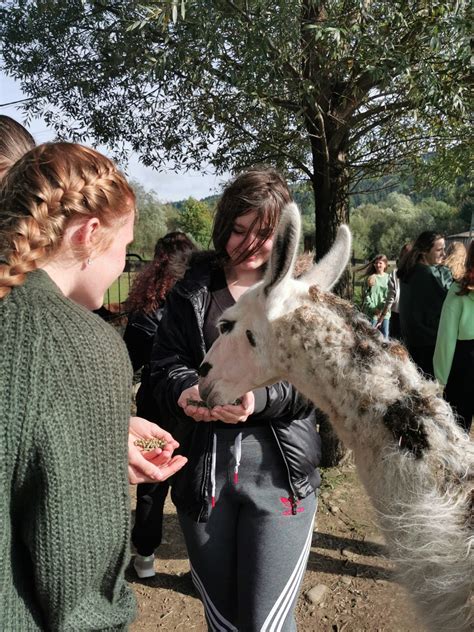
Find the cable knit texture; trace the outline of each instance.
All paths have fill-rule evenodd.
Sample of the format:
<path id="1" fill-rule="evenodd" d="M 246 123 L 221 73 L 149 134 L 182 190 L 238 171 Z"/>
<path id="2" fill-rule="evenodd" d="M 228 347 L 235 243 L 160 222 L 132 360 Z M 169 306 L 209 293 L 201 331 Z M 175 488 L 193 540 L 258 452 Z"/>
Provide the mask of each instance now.
<path id="1" fill-rule="evenodd" d="M 111 326 L 84 308 L 67 299 L 43 270 L 28 273 L 25 285 L 13 289 L 0 305 L 0 631 L 56 630 L 60 631 L 125 630 L 133 617 L 135 609 L 134 599 L 123 578 L 129 554 L 129 520 L 130 512 L 127 477 L 127 433 L 130 408 L 131 369 L 125 346 Z"/>

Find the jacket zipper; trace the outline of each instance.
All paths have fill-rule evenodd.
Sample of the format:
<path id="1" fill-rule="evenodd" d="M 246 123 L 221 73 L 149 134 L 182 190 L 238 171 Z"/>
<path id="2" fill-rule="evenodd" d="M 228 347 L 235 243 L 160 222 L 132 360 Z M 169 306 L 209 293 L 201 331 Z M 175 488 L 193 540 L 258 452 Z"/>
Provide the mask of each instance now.
<path id="1" fill-rule="evenodd" d="M 287 472 L 289 486 L 291 491 L 289 500 L 290 499 L 292 515 L 297 515 L 297 496 L 291 480 L 290 470 L 288 464 L 287 460 L 279 440 L 276 432 L 272 423 L 270 422 L 269 424 L 275 437 L 276 442 L 281 453 Z"/>

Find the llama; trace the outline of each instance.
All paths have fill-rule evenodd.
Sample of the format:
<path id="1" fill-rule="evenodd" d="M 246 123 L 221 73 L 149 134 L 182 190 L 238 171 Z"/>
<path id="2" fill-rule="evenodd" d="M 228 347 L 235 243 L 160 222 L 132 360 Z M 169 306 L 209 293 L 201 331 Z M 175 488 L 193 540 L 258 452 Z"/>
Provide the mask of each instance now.
<path id="1" fill-rule="evenodd" d="M 263 281 L 249 289 L 234 306 L 223 312 L 219 325 L 221 333 L 201 364 L 199 386 L 202 397 L 211 407 L 233 401 L 249 390 L 286 379 L 327 414 L 340 438 L 353 452 L 359 476 L 373 504 L 400 582 L 404 585 L 427 629 L 436 632 L 467 632 L 473 625 L 471 595 L 473 568 L 472 533 L 473 467 L 474 445 L 456 423 L 449 405 L 440 397 L 436 383 L 425 378 L 410 360 L 403 346 L 393 341 L 386 341 L 379 332 L 371 327 L 366 318 L 347 302 L 328 292 L 348 264 L 352 236 L 346 226 L 340 227 L 335 243 L 324 259 L 298 279 L 291 278 L 301 229 L 298 208 L 292 203 L 282 211 L 269 264 Z"/>

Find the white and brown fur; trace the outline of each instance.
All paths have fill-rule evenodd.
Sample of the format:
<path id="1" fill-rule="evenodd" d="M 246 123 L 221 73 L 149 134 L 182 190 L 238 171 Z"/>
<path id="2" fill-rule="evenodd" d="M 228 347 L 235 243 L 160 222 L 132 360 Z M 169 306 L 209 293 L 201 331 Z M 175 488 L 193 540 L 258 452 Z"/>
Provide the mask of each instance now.
<path id="1" fill-rule="evenodd" d="M 385 340 L 349 303 L 328 292 L 348 264 L 352 236 L 346 226 L 340 227 L 334 247 L 323 260 L 297 280 L 292 277 L 300 231 L 300 218 L 294 203 L 283 210 L 265 278 L 221 316 L 221 334 L 207 354 L 201 368 L 200 392 L 211 406 L 226 403 L 257 387 L 285 378 L 328 415 L 338 435 L 353 452 L 359 475 L 373 503 L 400 581 L 405 587 L 427 629 L 442 632 L 466 632 L 472 629 L 473 525 L 472 517 L 474 445 L 455 422 L 451 408 L 439 395 L 436 383 L 423 378 L 400 344 Z"/>

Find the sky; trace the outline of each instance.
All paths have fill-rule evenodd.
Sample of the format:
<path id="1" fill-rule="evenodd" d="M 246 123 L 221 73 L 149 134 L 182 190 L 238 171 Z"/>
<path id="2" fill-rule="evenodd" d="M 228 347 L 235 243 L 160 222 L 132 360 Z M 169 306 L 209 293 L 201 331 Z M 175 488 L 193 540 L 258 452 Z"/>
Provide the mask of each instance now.
<path id="1" fill-rule="evenodd" d="M 157 194 L 159 199 L 164 202 L 171 202 L 185 199 L 191 196 L 198 199 L 220 193 L 221 185 L 227 178 L 221 176 L 217 177 L 212 172 L 204 173 L 195 171 L 183 172 L 170 171 L 166 172 L 158 172 L 149 167 L 140 164 L 136 154 L 131 153 L 129 162 L 127 166 L 123 166 L 128 176 L 139 182 L 147 189 L 153 189 Z M 0 71 L 0 113 L 11 117 L 23 124 L 24 120 L 20 104 L 7 106 L 2 105 L 25 98 L 20 86 L 15 80 Z M 42 119 L 34 119 L 28 127 L 30 132 L 38 143 L 54 140 L 55 133 Z"/>

